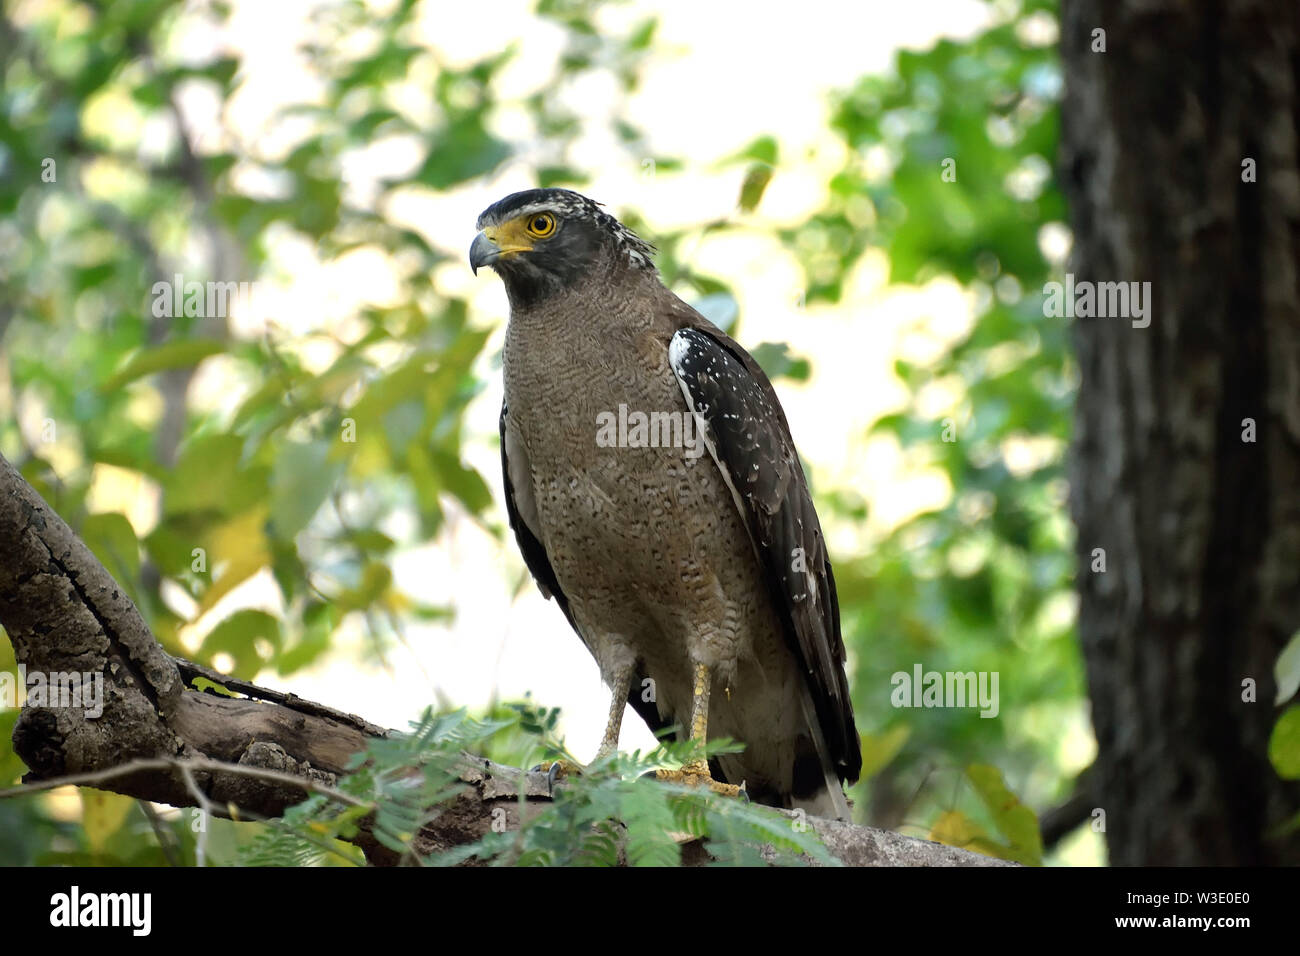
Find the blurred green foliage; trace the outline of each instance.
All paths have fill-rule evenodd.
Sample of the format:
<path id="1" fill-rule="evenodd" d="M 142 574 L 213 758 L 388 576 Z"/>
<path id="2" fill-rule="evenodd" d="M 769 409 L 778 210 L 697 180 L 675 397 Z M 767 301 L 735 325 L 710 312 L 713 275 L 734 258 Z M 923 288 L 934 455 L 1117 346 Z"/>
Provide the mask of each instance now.
<path id="1" fill-rule="evenodd" d="M 483 477 L 463 463 L 465 407 L 481 390 L 487 332 L 470 323 L 466 301 L 439 290 L 432 277 L 449 255 L 388 215 L 386 199 L 403 192 L 453 190 L 522 157 L 541 185 L 582 186 L 589 178 L 572 149 L 588 120 L 547 92 L 590 76 L 611 76 L 626 96 L 656 47 L 656 19 L 643 16 L 617 36 L 596 29 L 596 0 L 539 0 L 537 13 L 563 34 L 563 52 L 544 91 L 507 102 L 496 82 L 516 50 L 453 66 L 412 39 L 418 4 L 404 0 L 383 16 L 356 2 L 317 9 L 314 41 L 301 51 L 321 88 L 279 119 L 301 135 L 280 155 L 232 134 L 199 139 L 179 104 L 183 88 L 227 105 L 241 88 L 240 60 L 221 56 L 200 65 L 177 59 L 171 39 L 186 9 L 172 0 L 118 0 L 0 15 L 0 448 L 85 539 L 134 598 L 161 642 L 179 654 L 178 631 L 252 576 L 272 572 L 282 610 L 236 610 L 214 626 L 196 656 L 203 664 L 227 654 L 236 676 L 287 674 L 319 661 L 346 620 L 356 623 L 379 650 L 413 619 L 439 620 L 451 612 L 394 587 L 393 555 L 438 533 L 449 501 L 497 528 L 501 515 Z M 1070 592 L 1072 561 L 1061 466 L 1074 384 L 1061 320 L 1044 318 L 1036 291 L 1050 276 L 1042 229 L 1065 218 L 1054 176 L 1060 74 L 1053 48 L 1023 40 L 1025 23 L 1055 23 L 1052 2 L 997 3 L 993 26 L 969 40 L 901 54 L 891 74 L 865 77 L 836 96 L 831 129 L 847 149 L 817 214 L 777 235 L 807 272 L 806 302 L 837 303 L 850 272 L 869 248 L 884 249 L 897 283 L 950 275 L 974 297 L 978 314 L 969 332 L 931 365 L 895 365 L 909 400 L 872 430 L 897 442 L 914 465 L 940 470 L 953 492 L 946 506 L 909 520 L 860 554 L 834 554 L 866 767 L 855 797 L 859 818 L 1032 863 L 1043 856 L 1033 812 L 1067 796 L 1071 776 L 1058 744 L 1085 714 Z M 270 250 L 287 239 L 307 241 L 326 262 L 363 247 L 381 249 L 398 271 L 397 305 L 364 309 L 358 334 L 295 333 L 280 321 L 261 339 L 238 336 L 221 317 L 156 316 L 152 291 L 158 281 L 254 282 L 270 269 Z M 185 816 L 165 823 L 124 804 L 84 809 L 82 829 L 51 819 L 40 800 L 0 803 L 0 858 L 7 862 L 193 860 L 196 834 Z M 969 709 L 904 710 L 889 705 L 891 673 L 925 669 L 1000 672 L 1001 716 L 985 721 Z M 725 280 L 693 269 L 688 239 L 753 223 L 705 222 L 654 236 L 664 280 L 726 327 L 744 324 Z M 124 514 L 97 511 L 89 494 L 97 465 L 144 477 L 159 492 L 159 522 L 141 540 Z M 741 172 L 738 218 L 761 207 L 766 186 L 782 172 L 779 117 L 725 163 Z M 405 136 L 420 147 L 412 173 L 354 192 L 348 170 L 370 143 Z M 690 158 L 653 155 L 643 131 L 620 119 L 612 130 L 631 164 L 668 176 L 691 171 Z M 806 380 L 817 359 L 802 353 L 791 343 L 748 343 L 772 375 Z M 852 488 L 817 488 L 825 524 L 862 523 L 870 506 Z M 217 362 L 235 403 L 215 412 L 189 401 L 196 371 Z M 215 822 L 204 846 L 210 860 L 233 862 L 252 825 Z M 962 399 L 947 420 L 922 413 L 919 397 L 935 383 L 957 383 Z M 529 117 L 535 142 L 504 141 L 489 120 L 506 106 Z M 393 89 L 421 83 L 431 103 L 416 116 Z M 112 838 L 152 827 L 159 836 L 134 854 Z M 1046 449 L 1030 468 L 1008 463 L 1017 441 Z M 8 747 L 0 748 L 0 779 L 11 784 L 24 769 Z M 301 356 L 315 345 L 335 356 L 323 372 L 310 372 Z M 0 712 L 6 738 L 15 714 Z M 0 667 L 14 666 L 4 641 Z"/>
<path id="2" fill-rule="evenodd" d="M 1282 779 L 1293 780 L 1300 779 L 1300 706 L 1292 702 L 1300 688 L 1300 631 L 1292 636 L 1275 664 L 1275 677 L 1277 688 L 1275 706 L 1282 708 L 1269 740 L 1268 755 L 1274 770 Z M 1300 811 L 1281 828 L 1287 832 L 1300 828 Z"/>
<path id="3" fill-rule="evenodd" d="M 837 254 L 808 257 L 809 297 L 837 298 L 845 272 L 871 244 L 886 248 L 894 281 L 915 282 L 936 275 L 953 276 L 975 295 L 977 315 L 969 334 L 927 368 L 898 361 L 894 369 L 912 396 L 905 408 L 876 422 L 873 431 L 894 436 L 918 464 L 940 469 L 953 491 L 947 506 L 905 522 L 866 555 L 835 565 L 846 625 L 854 637 L 860 729 L 870 754 L 905 732 L 907 742 L 867 785 L 866 798 L 890 825 L 929 818 L 958 804 L 979 810 L 977 800 L 953 798 L 955 788 L 969 793 L 967 764 L 994 762 L 1041 806 L 1064 796 L 1068 782 L 1056 768 L 1056 734 L 1082 711 L 1082 664 L 1074 634 L 1072 530 L 1066 512 L 1063 467 L 1074 387 L 1064 321 L 1044 317 L 1039 292 L 1052 273 L 1039 241 L 1045 225 L 1064 222 L 1064 206 L 1052 172 L 1058 133 L 1059 68 L 1053 48 L 1025 45 L 1018 33 L 1025 18 L 1054 15 L 1054 4 L 1029 3 L 1012 19 L 963 44 L 943 40 L 924 53 L 900 52 L 896 76 L 865 77 L 839 99 L 833 125 L 862 162 L 849 166 L 831 181 L 831 201 L 808 227 L 826 231 Z M 891 673 L 910 670 L 916 661 L 933 671 L 999 671 L 1003 719 L 983 720 L 967 709 L 893 710 L 884 703 Z M 949 418 L 922 414 L 917 401 L 928 385 L 957 381 L 962 399 Z M 1014 442 L 1034 440 L 1046 451 L 1030 468 L 1007 463 Z"/>

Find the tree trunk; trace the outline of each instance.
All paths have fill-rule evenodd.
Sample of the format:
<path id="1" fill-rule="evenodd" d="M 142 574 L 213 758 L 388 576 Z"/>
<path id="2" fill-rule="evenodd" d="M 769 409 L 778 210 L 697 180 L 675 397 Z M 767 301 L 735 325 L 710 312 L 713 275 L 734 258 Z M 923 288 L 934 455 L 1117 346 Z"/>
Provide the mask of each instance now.
<path id="1" fill-rule="evenodd" d="M 1061 41 L 1066 90 L 1063 108 L 1063 178 L 1074 222 L 1074 282 L 1150 282 L 1149 320 L 1075 316 L 1074 337 L 1081 374 L 1071 472 L 1072 508 L 1078 534 L 1080 626 L 1099 750 L 1095 784 L 1113 865 L 1236 865 L 1300 863 L 1300 838 L 1270 838 L 1267 831 L 1300 811 L 1300 789 L 1279 779 L 1267 760 L 1267 742 L 1277 715 L 1273 664 L 1300 623 L 1300 157 L 1300 15 L 1296 1 L 1064 0 Z"/>

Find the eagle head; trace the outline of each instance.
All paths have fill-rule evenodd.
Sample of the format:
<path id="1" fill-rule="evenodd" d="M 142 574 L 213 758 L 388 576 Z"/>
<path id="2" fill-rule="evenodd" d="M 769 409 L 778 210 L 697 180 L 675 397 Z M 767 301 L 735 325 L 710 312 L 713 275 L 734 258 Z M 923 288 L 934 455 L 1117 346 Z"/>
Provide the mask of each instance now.
<path id="1" fill-rule="evenodd" d="M 573 285 L 595 269 L 623 267 L 653 270 L 650 258 L 655 249 L 601 208 L 600 204 L 576 192 L 556 187 L 515 192 L 491 205 L 477 218 L 478 233 L 470 247 L 469 262 L 475 273 L 481 266 L 491 266 L 502 278 L 511 301 L 531 303 Z"/>

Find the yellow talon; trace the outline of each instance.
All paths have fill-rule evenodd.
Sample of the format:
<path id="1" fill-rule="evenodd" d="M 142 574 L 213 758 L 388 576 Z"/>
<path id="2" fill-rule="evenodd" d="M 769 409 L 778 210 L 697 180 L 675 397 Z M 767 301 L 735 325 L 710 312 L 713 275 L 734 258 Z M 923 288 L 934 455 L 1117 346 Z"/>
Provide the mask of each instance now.
<path id="1" fill-rule="evenodd" d="M 684 766 L 679 770 L 660 769 L 655 771 L 656 778 L 663 782 L 691 786 L 706 786 L 714 792 L 724 796 L 739 798 L 745 794 L 744 785 L 733 785 L 713 780 L 706 764 L 696 762 Z"/>

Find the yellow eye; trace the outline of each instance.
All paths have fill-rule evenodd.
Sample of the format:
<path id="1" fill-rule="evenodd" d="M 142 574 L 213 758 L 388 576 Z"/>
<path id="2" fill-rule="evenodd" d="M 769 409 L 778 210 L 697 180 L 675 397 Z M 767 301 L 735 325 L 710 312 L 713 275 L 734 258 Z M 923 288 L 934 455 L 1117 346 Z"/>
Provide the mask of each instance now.
<path id="1" fill-rule="evenodd" d="M 541 213 L 530 217 L 526 225 L 527 233 L 536 238 L 545 238 L 551 235 L 556 229 L 556 220 L 551 214 Z"/>

